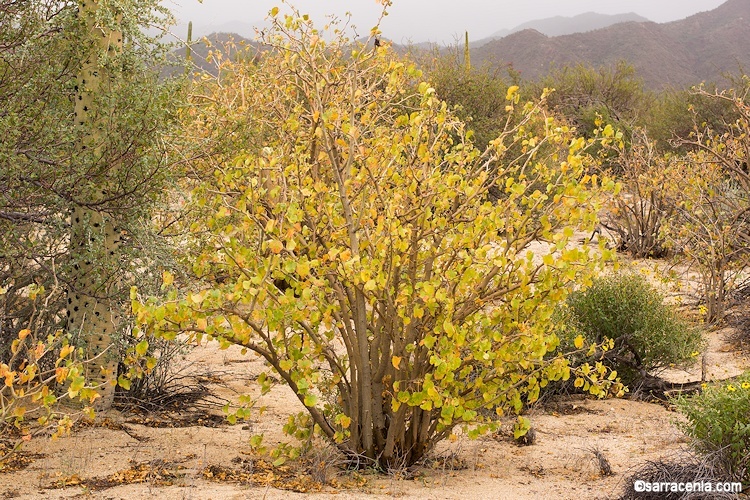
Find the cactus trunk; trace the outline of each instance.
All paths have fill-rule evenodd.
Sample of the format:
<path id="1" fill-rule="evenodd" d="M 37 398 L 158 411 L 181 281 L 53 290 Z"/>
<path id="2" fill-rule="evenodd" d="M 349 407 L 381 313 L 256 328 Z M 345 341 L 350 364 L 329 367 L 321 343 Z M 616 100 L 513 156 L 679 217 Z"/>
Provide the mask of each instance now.
<path id="1" fill-rule="evenodd" d="M 188 24 L 187 40 L 186 55 L 186 59 L 188 63 L 192 61 L 192 22 L 191 20 Z"/>
<path id="2" fill-rule="evenodd" d="M 465 39 L 464 54 L 464 58 L 465 68 L 466 72 L 469 72 L 471 68 L 470 53 L 469 42 L 469 38 L 468 31 L 465 31 Z"/>
<path id="3" fill-rule="evenodd" d="M 73 268 L 73 274 L 68 293 L 68 331 L 77 336 L 85 345 L 88 359 L 92 359 L 87 368 L 87 380 L 98 387 L 98 408 L 108 409 L 113 401 L 118 361 L 113 350 L 113 336 L 118 328 L 118 316 L 111 296 L 116 280 L 121 235 L 115 228 L 110 215 L 101 209 L 102 203 L 108 196 L 108 182 L 105 176 L 84 189 L 71 208 L 71 220 L 70 255 Z M 79 69 L 75 99 L 75 127 L 80 130 L 77 142 L 78 156 L 89 162 L 107 162 L 107 150 L 104 146 L 106 125 L 96 112 L 97 95 L 107 89 L 108 71 L 102 63 L 102 55 L 115 56 L 122 50 L 122 33 L 98 21 L 99 0 L 80 0 L 78 15 L 88 34 L 87 40 L 92 40 Z M 116 166 L 108 165 L 109 176 Z"/>

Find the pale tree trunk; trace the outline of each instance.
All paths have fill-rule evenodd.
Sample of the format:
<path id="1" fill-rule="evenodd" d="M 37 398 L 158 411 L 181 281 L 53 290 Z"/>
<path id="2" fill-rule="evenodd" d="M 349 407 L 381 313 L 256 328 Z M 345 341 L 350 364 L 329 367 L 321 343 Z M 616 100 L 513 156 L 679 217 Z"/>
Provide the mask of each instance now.
<path id="1" fill-rule="evenodd" d="M 94 187 L 81 193 L 78 202 L 72 206 L 70 252 L 74 273 L 68 296 L 68 330 L 77 335 L 85 344 L 87 357 L 94 360 L 88 365 L 86 377 L 89 382 L 99 386 L 97 406 L 101 409 L 107 409 L 112 405 L 117 374 L 118 361 L 113 350 L 113 336 L 117 330 L 118 318 L 111 296 L 116 280 L 121 234 L 115 227 L 110 216 L 97 208 L 97 204 L 108 197 L 107 180 L 104 178 L 94 183 Z M 96 20 L 100 0 L 80 0 L 78 16 L 93 40 L 82 62 L 78 76 L 75 100 L 75 125 L 80 131 L 77 147 L 82 157 L 94 161 L 107 162 L 103 120 L 96 117 L 95 102 L 97 95 L 107 89 L 108 75 L 100 60 L 101 54 L 116 55 L 122 49 L 122 32 L 99 25 Z M 109 165 L 107 171 L 111 174 L 115 166 Z"/>

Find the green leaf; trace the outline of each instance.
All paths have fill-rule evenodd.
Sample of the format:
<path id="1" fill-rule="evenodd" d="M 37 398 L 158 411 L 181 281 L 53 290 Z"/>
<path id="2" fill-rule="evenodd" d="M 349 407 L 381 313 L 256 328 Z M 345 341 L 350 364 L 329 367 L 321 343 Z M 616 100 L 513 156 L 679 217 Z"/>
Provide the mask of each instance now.
<path id="1" fill-rule="evenodd" d="M 517 421 L 514 426 L 514 439 L 518 439 L 523 436 L 528 432 L 531 427 L 531 424 L 529 419 L 523 416 L 519 416 Z"/>
<path id="2" fill-rule="evenodd" d="M 147 353 L 149 345 L 148 340 L 144 339 L 136 345 L 135 349 L 136 353 L 140 356 L 144 356 Z"/>
<path id="3" fill-rule="evenodd" d="M 118 385 L 124 389 L 129 390 L 131 386 L 131 380 L 122 375 L 121 374 L 118 378 Z"/>
<path id="4" fill-rule="evenodd" d="M 71 382 L 69 389 L 69 393 L 71 397 L 75 397 L 85 385 L 85 377 L 81 376 L 75 376 Z"/>

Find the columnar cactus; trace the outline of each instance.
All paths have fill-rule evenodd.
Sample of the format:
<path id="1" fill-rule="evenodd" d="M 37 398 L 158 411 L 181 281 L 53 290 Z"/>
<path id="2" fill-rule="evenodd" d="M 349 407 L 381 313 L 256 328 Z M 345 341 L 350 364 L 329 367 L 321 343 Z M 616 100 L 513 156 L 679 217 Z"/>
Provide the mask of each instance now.
<path id="1" fill-rule="evenodd" d="M 191 20 L 188 24 L 187 40 L 186 49 L 186 59 L 189 64 L 192 60 L 192 27 L 193 25 Z"/>
<path id="2" fill-rule="evenodd" d="M 470 71 L 471 67 L 470 57 L 469 38 L 468 31 L 465 31 L 465 39 L 464 54 L 464 58 L 465 68 L 467 72 Z"/>
<path id="3" fill-rule="evenodd" d="M 87 379 L 98 386 L 99 399 L 98 406 L 103 409 L 112 406 L 118 362 L 112 351 L 113 335 L 117 329 L 118 320 L 110 297 L 116 279 L 114 275 L 118 258 L 118 249 L 122 236 L 108 215 L 99 208 L 108 195 L 107 181 L 103 179 L 92 184 L 72 206 L 70 252 L 74 272 L 68 292 L 68 329 L 85 343 L 88 358 L 94 360 L 89 364 Z M 77 146 L 80 156 L 92 162 L 108 162 L 103 133 L 105 126 L 95 109 L 98 94 L 107 87 L 108 71 L 102 63 L 104 54 L 111 58 L 122 50 L 122 32 L 97 21 L 101 0 L 80 0 L 78 14 L 91 42 L 84 55 L 77 79 L 75 102 L 75 125 L 80 131 Z M 110 171 L 116 166 L 109 165 Z"/>

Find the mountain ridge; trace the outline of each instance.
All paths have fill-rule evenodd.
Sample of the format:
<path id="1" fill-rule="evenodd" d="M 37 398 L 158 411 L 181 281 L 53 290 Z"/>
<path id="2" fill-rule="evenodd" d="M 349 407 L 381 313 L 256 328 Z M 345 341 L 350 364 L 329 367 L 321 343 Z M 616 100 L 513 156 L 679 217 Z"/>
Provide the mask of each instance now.
<path id="1" fill-rule="evenodd" d="M 587 12 L 573 16 L 557 16 L 529 21 L 521 24 L 513 28 L 500 30 L 476 42 L 477 46 L 494 39 L 498 39 L 526 29 L 533 29 L 547 36 L 558 36 L 595 30 L 623 22 L 635 21 L 640 22 L 645 22 L 649 20 L 633 12 L 610 15 L 593 12 Z"/>
<path id="2" fill-rule="evenodd" d="M 549 36 L 535 29 L 525 29 L 470 49 L 472 62 L 475 66 L 486 64 L 497 67 L 512 67 L 524 79 L 533 80 L 548 74 L 552 69 L 581 64 L 595 67 L 613 66 L 622 61 L 632 64 L 647 88 L 656 90 L 668 87 L 685 88 L 705 81 L 718 83 L 724 73 L 737 74 L 741 68 L 750 68 L 750 51 L 743 50 L 743 40 L 750 39 L 750 0 L 728 0 L 715 9 L 695 14 L 684 19 L 660 24 L 649 21 L 625 21 L 592 31 L 556 36 Z M 194 44 L 194 63 L 203 69 L 210 71 L 212 64 L 206 62 L 204 58 L 208 51 L 202 42 Z M 254 46 L 258 44 L 239 35 L 234 35 L 235 41 Z M 220 42 L 229 35 L 212 33 L 208 38 Z M 394 44 L 394 50 L 407 53 L 407 47 Z M 177 60 L 184 58 L 184 48 L 174 53 Z M 433 50 L 429 45 L 423 50 Z"/>
<path id="3" fill-rule="evenodd" d="M 624 60 L 633 65 L 647 87 L 656 89 L 670 86 L 681 87 L 698 84 L 703 81 L 716 81 L 725 72 L 735 73 L 742 67 L 750 67 L 750 52 L 743 49 L 742 41 L 750 38 L 750 2 L 746 0 L 729 0 L 714 10 L 698 13 L 682 20 L 659 24 L 652 22 L 623 22 L 588 32 L 550 37 L 532 29 L 517 32 L 472 49 L 471 56 L 475 64 L 487 63 L 496 66 L 512 66 L 525 79 L 537 79 L 555 67 L 582 64 L 598 67 L 613 65 Z"/>

